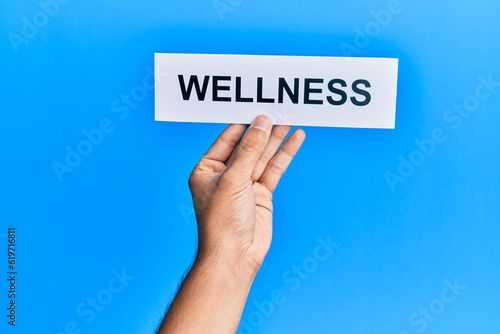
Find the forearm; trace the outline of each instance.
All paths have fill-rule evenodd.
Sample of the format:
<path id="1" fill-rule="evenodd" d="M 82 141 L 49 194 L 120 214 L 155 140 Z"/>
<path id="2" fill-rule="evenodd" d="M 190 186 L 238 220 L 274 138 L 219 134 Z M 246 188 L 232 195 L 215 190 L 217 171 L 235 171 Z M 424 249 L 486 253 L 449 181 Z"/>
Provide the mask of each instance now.
<path id="1" fill-rule="evenodd" d="M 235 333 L 239 323 L 251 285 L 256 274 L 255 270 L 237 261 L 227 261 L 213 256 L 204 258 L 197 257 L 196 261 L 182 284 L 161 325 L 158 334 L 172 334 L 179 333 L 186 334 L 211 333 L 218 334 Z"/>

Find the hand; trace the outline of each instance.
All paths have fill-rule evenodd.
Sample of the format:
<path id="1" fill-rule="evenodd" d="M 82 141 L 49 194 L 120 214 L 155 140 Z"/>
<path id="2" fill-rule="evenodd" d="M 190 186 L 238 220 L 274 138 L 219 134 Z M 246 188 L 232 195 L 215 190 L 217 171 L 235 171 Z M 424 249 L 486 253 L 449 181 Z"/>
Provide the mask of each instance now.
<path id="1" fill-rule="evenodd" d="M 271 120 L 265 116 L 258 116 L 243 136 L 248 126 L 231 124 L 219 137 L 192 171 L 189 181 L 198 223 L 199 244 L 197 258 L 174 299 L 159 329 L 157 334 L 196 334 L 201 333 L 212 334 L 223 334 L 236 332 L 253 279 L 261 265 L 270 246 L 272 234 L 272 194 L 278 182 L 301 145 L 305 137 L 303 130 L 296 130 L 278 151 L 289 131 L 290 126 L 272 126 Z"/>
<path id="2" fill-rule="evenodd" d="M 194 169 L 189 179 L 189 184 L 193 199 L 198 224 L 199 244 L 197 261 L 214 257 L 230 266 L 245 265 L 255 274 L 260 267 L 270 247 L 272 235 L 272 194 L 284 172 L 305 139 L 305 132 L 297 128 L 279 150 L 290 129 L 290 126 L 276 126 L 272 129 L 272 121 L 266 116 L 261 115 L 254 120 L 243 138 L 247 125 L 232 124 L 225 129 Z"/>

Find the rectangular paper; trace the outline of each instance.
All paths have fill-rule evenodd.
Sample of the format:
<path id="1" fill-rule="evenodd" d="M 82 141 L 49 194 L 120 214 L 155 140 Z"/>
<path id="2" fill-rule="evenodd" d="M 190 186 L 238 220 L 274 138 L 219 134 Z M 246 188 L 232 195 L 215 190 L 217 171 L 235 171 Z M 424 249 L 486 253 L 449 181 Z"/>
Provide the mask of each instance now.
<path id="1" fill-rule="evenodd" d="M 398 59 L 388 58 L 285 56 L 192 54 L 172 54 L 156 53 L 155 58 L 155 119 L 161 121 L 229 123 L 238 123 L 249 124 L 258 114 L 265 114 L 273 119 L 274 124 L 339 127 L 374 128 L 395 128 Z"/>

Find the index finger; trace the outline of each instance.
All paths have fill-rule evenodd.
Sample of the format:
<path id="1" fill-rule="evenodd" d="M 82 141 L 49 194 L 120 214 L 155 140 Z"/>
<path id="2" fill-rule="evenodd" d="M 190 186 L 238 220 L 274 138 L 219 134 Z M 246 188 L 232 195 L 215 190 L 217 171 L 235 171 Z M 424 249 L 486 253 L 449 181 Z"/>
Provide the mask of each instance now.
<path id="1" fill-rule="evenodd" d="M 205 152 L 204 158 L 222 162 L 224 163 L 230 156 L 233 151 L 237 145 L 240 141 L 248 126 L 244 124 L 230 124 L 219 136 L 206 153 Z"/>

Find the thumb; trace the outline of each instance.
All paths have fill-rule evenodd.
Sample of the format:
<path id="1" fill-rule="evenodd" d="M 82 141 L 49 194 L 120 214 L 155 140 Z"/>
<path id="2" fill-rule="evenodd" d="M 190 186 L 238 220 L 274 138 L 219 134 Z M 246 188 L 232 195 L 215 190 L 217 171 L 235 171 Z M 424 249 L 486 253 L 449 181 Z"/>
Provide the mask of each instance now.
<path id="1" fill-rule="evenodd" d="M 254 120 L 236 149 L 234 158 L 226 171 L 227 174 L 231 174 L 235 176 L 240 176 L 250 178 L 254 167 L 264 151 L 266 147 L 270 137 L 272 126 L 272 120 L 268 117 L 264 115 L 260 115 Z"/>

